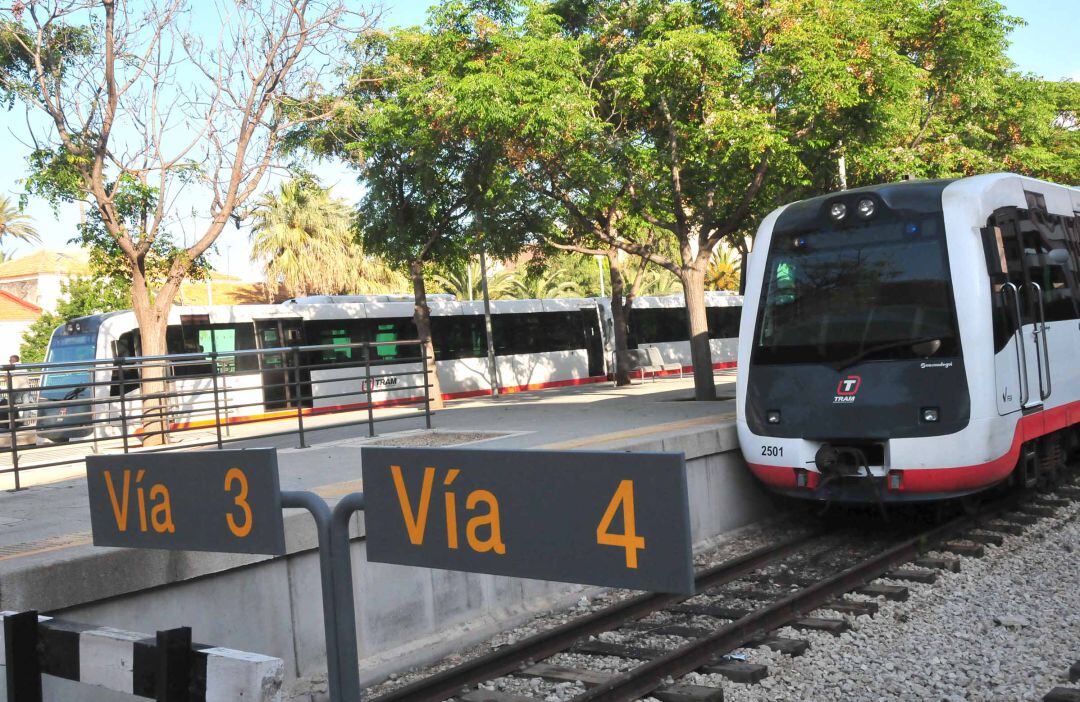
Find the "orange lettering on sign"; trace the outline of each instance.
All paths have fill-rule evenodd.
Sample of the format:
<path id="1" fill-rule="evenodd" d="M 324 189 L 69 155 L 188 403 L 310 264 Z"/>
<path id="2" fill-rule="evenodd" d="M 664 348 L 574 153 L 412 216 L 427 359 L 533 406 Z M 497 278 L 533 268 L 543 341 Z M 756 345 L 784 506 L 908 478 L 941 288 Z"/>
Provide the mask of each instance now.
<path id="1" fill-rule="evenodd" d="M 124 533 L 127 529 L 128 510 L 129 504 L 130 472 L 127 470 L 123 471 L 122 499 L 122 503 L 118 500 L 110 471 L 106 470 L 104 474 L 106 485 L 118 530 Z"/>
<path id="2" fill-rule="evenodd" d="M 397 495 L 410 541 L 414 545 L 422 545 L 424 540 L 432 490 L 435 474 L 435 467 L 425 467 L 417 513 L 414 514 L 404 482 L 401 467 L 393 464 L 391 470 Z"/>
<path id="3" fill-rule="evenodd" d="M 602 519 L 597 528 L 597 544 L 623 547 L 626 553 L 625 560 L 627 568 L 636 569 L 638 565 L 637 551 L 645 548 L 645 539 L 636 533 L 633 480 L 622 480 L 608 506 Z M 621 506 L 623 513 L 624 534 L 611 534 L 610 529 L 616 514 Z"/>

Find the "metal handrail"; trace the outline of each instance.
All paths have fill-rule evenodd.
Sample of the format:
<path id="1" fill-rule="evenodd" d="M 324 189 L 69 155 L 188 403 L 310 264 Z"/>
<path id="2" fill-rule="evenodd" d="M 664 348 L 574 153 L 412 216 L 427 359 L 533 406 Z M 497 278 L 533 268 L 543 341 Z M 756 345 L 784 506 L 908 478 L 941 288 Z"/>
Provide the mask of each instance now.
<path id="1" fill-rule="evenodd" d="M 431 361 L 421 340 L 298 345 L 281 347 L 7 365 L 0 377 L 8 386 L 0 391 L 0 437 L 7 433 L 9 446 L 0 446 L 0 456 L 11 455 L 11 465 L 0 465 L 0 475 L 14 473 L 15 489 L 21 489 L 20 474 L 30 470 L 82 462 L 83 456 L 61 457 L 40 450 L 49 446 L 25 445 L 26 438 L 72 435 L 67 446 L 92 445 L 96 453 L 102 440 L 121 440 L 117 450 L 127 453 L 138 446 L 140 435 L 210 431 L 213 437 L 203 442 L 196 433 L 184 447 L 221 447 L 225 442 L 256 438 L 252 435 L 227 436 L 230 425 L 278 421 L 293 414 L 296 425 L 284 431 L 259 432 L 258 436 L 298 435 L 300 446 L 305 448 L 309 431 L 364 425 L 372 437 L 377 423 L 401 418 L 401 411 L 375 416 L 376 405 L 420 410 L 431 427 Z M 240 357 L 277 357 L 274 364 L 259 363 L 243 370 L 225 360 Z M 360 412 L 342 422 L 306 423 L 307 416 Z M 406 347 L 405 358 L 383 359 L 377 351 L 387 347 Z M 314 357 L 319 351 L 357 351 L 340 360 Z M 403 384 L 373 389 L 373 380 L 380 378 L 404 379 Z M 340 370 L 342 375 L 312 379 L 313 372 Z M 48 398 L 82 389 L 81 396 Z M 236 392 L 259 394 L 259 401 Z M 85 378 L 81 381 L 66 377 L 77 373 Z M 46 386 L 50 377 L 62 382 Z M 147 382 L 161 384 L 147 388 Z"/>
<path id="2" fill-rule="evenodd" d="M 1014 337 L 1016 341 L 1017 353 L 1018 375 L 1020 382 L 1020 391 L 1021 395 L 1020 404 L 1022 409 L 1028 403 L 1030 396 L 1029 380 L 1027 376 L 1027 369 L 1026 352 L 1023 335 L 1023 317 L 1020 302 L 1019 288 L 1013 282 L 1007 282 L 1002 285 L 1003 304 L 1005 299 L 1004 291 L 1008 289 L 1012 291 L 1014 302 L 1016 324 L 1014 330 Z"/>

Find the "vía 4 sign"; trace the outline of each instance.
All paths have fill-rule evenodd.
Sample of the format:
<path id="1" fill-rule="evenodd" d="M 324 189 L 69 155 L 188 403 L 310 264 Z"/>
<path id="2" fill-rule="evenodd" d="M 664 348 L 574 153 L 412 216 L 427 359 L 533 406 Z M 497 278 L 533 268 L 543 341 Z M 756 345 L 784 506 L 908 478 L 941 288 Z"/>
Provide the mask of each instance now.
<path id="1" fill-rule="evenodd" d="M 678 593 L 693 593 L 691 541 L 685 467 L 682 454 L 431 449 L 364 447 L 362 452 L 368 561 L 381 562 Z"/>
<path id="2" fill-rule="evenodd" d="M 88 456 L 86 460 L 92 530 L 95 545 L 166 549 L 268 554 L 285 554 L 283 521 L 276 451 L 272 449 L 243 449 L 198 452 Z"/>

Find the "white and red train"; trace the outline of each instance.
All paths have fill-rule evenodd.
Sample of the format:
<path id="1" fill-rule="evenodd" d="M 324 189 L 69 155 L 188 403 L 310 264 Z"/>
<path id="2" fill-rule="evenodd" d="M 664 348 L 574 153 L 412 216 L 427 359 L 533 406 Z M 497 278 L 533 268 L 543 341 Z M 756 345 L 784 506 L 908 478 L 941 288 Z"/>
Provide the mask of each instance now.
<path id="1" fill-rule="evenodd" d="M 1080 408 L 1080 262 L 1080 190 L 1010 174 L 993 174 L 954 180 L 914 181 L 843 191 L 787 205 L 772 212 L 761 224 L 749 263 L 738 356 L 737 425 L 742 450 L 752 472 L 771 489 L 800 499 L 858 502 L 924 501 L 969 495 L 1011 479 L 1029 484 L 1053 476 L 1076 443 Z"/>
<path id="2" fill-rule="evenodd" d="M 281 355 L 229 354 L 241 350 L 324 345 L 343 346 L 300 354 L 300 381 L 306 389 L 299 401 L 314 412 L 365 405 L 367 391 L 357 379 L 357 361 L 347 344 L 381 341 L 373 367 L 372 402 L 381 406 L 418 396 L 423 377 L 417 372 L 418 346 L 389 342 L 417 339 L 410 296 L 315 296 L 273 305 L 177 307 L 171 311 L 166 343 L 170 354 L 218 352 L 219 389 L 228 399 L 230 421 L 240 421 L 295 408 L 298 400 L 290 390 L 296 365 Z M 603 298 L 492 301 L 493 342 L 500 391 L 511 392 L 599 382 L 610 377 L 613 353 L 609 299 Z M 445 400 L 490 394 L 491 387 L 482 303 L 433 294 L 429 299 L 436 368 Z M 94 372 L 95 385 L 90 385 L 91 371 L 73 366 L 69 372 L 45 374 L 40 399 L 67 401 L 66 411 L 42 406 L 37 419 L 38 434 L 57 441 L 89 434 L 91 415 L 106 434 L 114 429 L 121 390 L 133 401 L 139 391 L 133 368 L 126 384 L 118 382 L 115 371 L 106 366 Z M 51 339 L 46 362 L 76 362 L 138 356 L 141 352 L 136 320 L 131 310 L 79 318 L 56 329 Z M 657 346 L 666 363 L 690 367 L 688 328 L 682 296 L 636 298 L 629 319 L 630 347 Z M 714 362 L 718 368 L 735 365 L 741 297 L 730 293 L 706 293 Z M 176 364 L 172 374 L 178 413 L 214 407 L 209 364 Z M 95 409 L 73 405 L 72 400 L 93 397 Z"/>

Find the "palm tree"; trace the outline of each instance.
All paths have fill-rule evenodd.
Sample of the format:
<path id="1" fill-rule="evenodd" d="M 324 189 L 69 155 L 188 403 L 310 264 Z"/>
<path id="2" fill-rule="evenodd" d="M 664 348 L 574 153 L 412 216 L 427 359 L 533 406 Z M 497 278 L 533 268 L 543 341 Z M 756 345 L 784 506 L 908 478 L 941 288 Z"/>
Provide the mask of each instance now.
<path id="1" fill-rule="evenodd" d="M 640 296 L 651 295 L 668 295 L 682 292 L 681 284 L 674 274 L 666 269 L 650 265 L 644 273 L 638 293 Z"/>
<path id="2" fill-rule="evenodd" d="M 561 297 L 578 297 L 582 294 L 580 285 L 570 277 L 571 272 L 565 267 L 561 265 L 553 265 L 517 276 L 512 280 L 510 288 L 513 297 L 520 299 L 545 299 Z"/>
<path id="3" fill-rule="evenodd" d="M 483 298 L 481 268 L 478 259 L 471 259 L 466 262 L 459 261 L 452 264 L 439 266 L 431 276 L 432 288 L 434 292 L 454 294 L 458 300 L 479 300 Z M 511 289 L 516 276 L 511 272 L 503 270 L 492 271 L 489 266 L 488 275 L 488 290 L 490 299 L 499 299 L 511 296 Z"/>
<path id="4" fill-rule="evenodd" d="M 17 207 L 5 196 L 0 195 L 0 242 L 5 237 L 10 237 L 34 244 L 40 243 L 40 237 L 31 223 L 32 219 Z"/>
<path id="5" fill-rule="evenodd" d="M 330 196 L 329 190 L 307 180 L 294 180 L 281 184 L 278 193 L 265 193 L 256 205 L 252 234 L 252 260 L 263 262 L 268 287 L 284 286 L 292 295 L 359 293 L 381 293 L 403 290 L 407 285 L 405 278 L 378 258 L 366 255 L 355 241 L 350 228 L 350 210 L 344 202 Z"/>
<path id="6" fill-rule="evenodd" d="M 739 265 L 735 250 L 721 246 L 716 249 L 709 262 L 705 279 L 706 289 L 714 290 L 739 291 L 740 274 Z"/>

